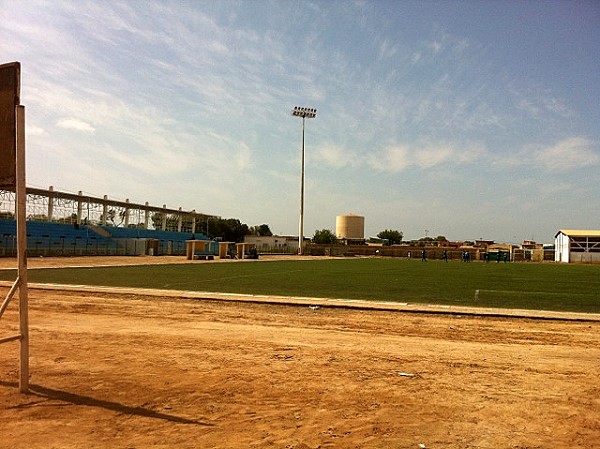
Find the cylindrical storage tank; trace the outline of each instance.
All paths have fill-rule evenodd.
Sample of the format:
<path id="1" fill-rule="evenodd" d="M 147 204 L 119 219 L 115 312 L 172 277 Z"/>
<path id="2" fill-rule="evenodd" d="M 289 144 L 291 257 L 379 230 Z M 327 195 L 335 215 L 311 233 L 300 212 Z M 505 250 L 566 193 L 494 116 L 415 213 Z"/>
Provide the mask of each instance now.
<path id="1" fill-rule="evenodd" d="M 344 215 L 338 215 L 336 218 L 336 236 L 341 239 L 348 239 L 352 240 L 357 239 L 357 240 L 364 239 L 364 226 L 365 218 L 362 216 L 351 214 Z"/>

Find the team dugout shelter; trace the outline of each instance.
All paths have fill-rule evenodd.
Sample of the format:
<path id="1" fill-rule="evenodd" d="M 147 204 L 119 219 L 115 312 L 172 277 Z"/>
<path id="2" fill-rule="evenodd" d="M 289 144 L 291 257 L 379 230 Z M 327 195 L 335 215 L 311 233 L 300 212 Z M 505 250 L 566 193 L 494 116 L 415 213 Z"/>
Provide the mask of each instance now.
<path id="1" fill-rule="evenodd" d="M 555 237 L 555 261 L 567 263 L 600 263 L 600 230 L 559 230 Z"/>

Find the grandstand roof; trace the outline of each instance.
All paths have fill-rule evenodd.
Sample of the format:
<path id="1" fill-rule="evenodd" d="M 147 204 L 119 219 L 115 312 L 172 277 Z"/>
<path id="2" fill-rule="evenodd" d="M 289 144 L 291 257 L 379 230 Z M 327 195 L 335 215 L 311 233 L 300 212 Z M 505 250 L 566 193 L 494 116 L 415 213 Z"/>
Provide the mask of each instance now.
<path id="1" fill-rule="evenodd" d="M 593 237 L 600 237 L 600 230 L 573 230 L 563 229 L 558 231 L 556 235 L 560 233 L 562 233 L 568 236 L 577 237 L 584 237 L 588 236 Z"/>

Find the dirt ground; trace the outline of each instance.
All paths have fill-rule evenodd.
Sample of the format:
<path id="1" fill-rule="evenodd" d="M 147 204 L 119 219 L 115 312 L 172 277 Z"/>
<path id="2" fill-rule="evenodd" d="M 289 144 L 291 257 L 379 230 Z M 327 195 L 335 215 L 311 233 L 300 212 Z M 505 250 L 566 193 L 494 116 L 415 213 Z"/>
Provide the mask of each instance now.
<path id="1" fill-rule="evenodd" d="M 430 448 L 600 448 L 600 322 L 443 315 L 299 305 L 263 304 L 150 296 L 144 294 L 31 289 L 30 293 L 31 393 L 18 393 L 18 341 L 0 344 L 0 448 Z M 13 301 L 0 321 L 0 338 L 16 333 L 19 313 Z M 28 264 L 65 264 L 59 258 Z M 74 266 L 89 261 L 67 260 Z M 9 288 L 1 287 L 4 298 Z"/>

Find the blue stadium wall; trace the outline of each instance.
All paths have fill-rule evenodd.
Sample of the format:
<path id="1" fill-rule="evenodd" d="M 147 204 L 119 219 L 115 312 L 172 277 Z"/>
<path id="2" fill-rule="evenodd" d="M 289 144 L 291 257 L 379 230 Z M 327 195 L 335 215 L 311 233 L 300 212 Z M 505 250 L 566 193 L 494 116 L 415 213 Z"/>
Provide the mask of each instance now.
<path id="1" fill-rule="evenodd" d="M 28 253 L 29 257 L 115 255 L 134 255 L 149 254 L 158 256 L 163 255 L 186 255 L 186 240 L 194 239 L 201 240 L 210 240 L 205 235 L 197 233 L 181 232 L 134 228 L 123 228 L 107 226 L 94 226 L 32 221 L 27 221 L 26 225 Z M 16 224 L 15 220 L 0 219 L 0 257 L 16 257 Z M 216 242 L 211 250 L 217 253 Z"/>

